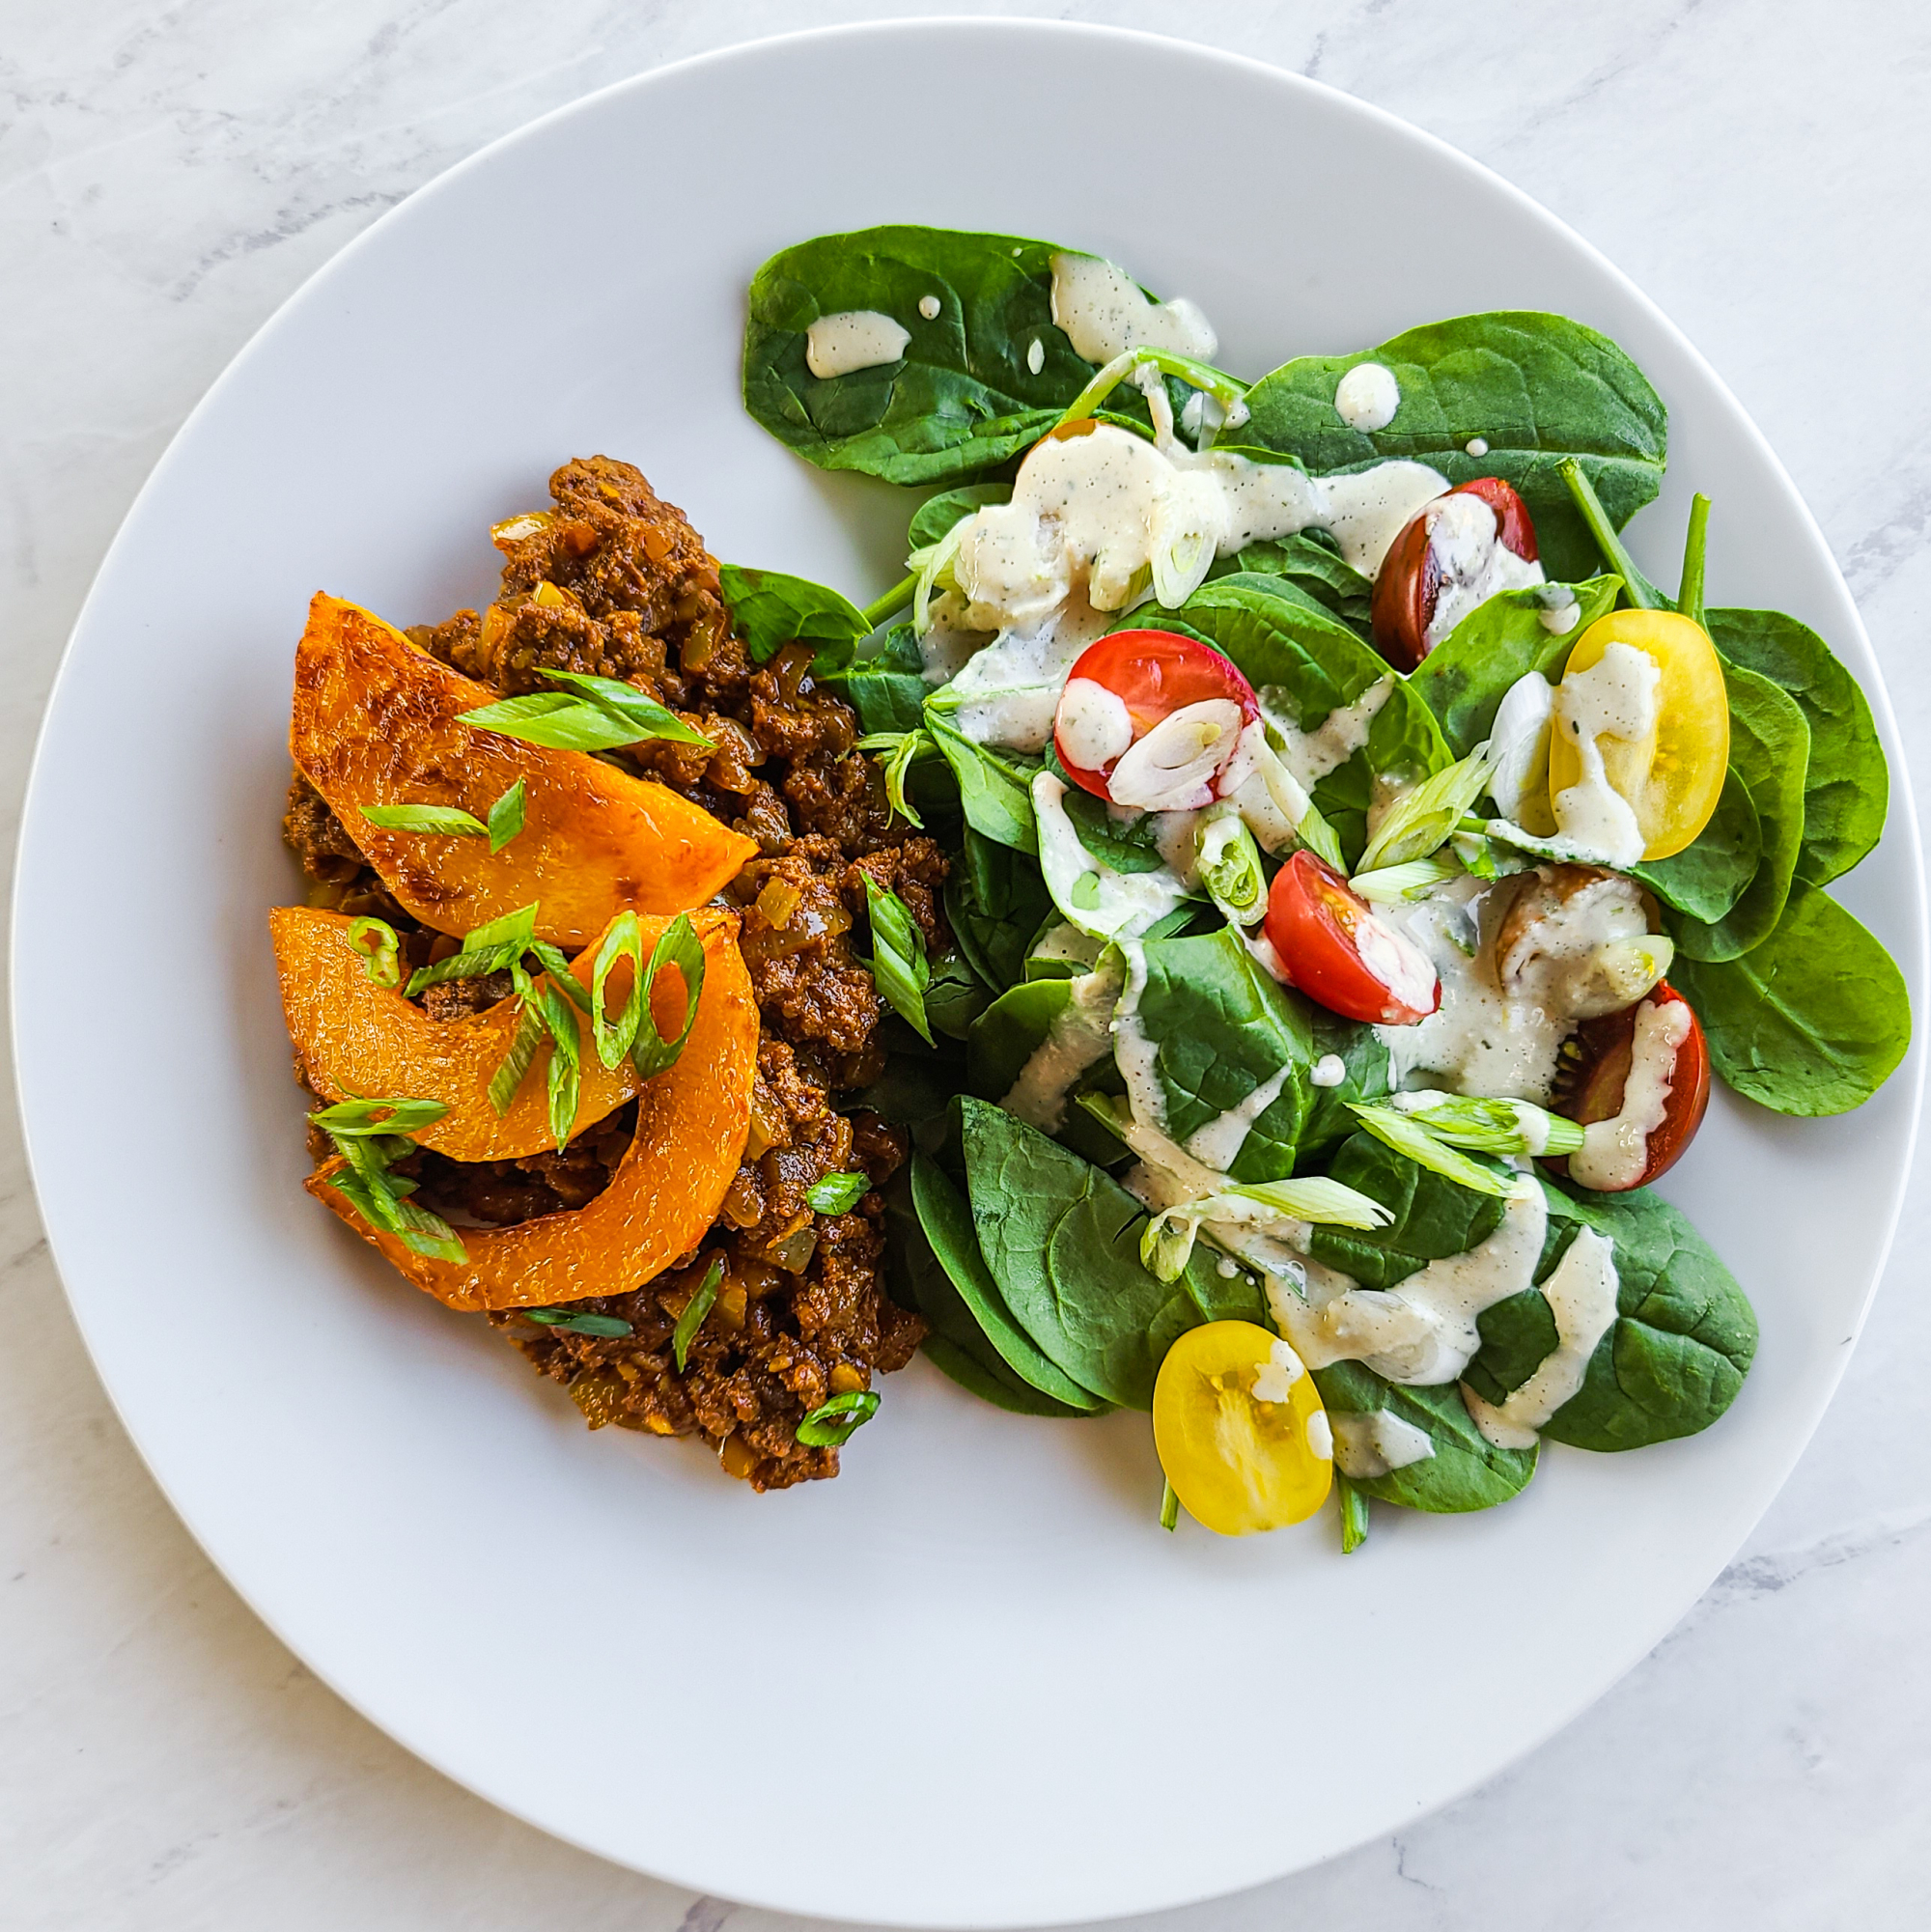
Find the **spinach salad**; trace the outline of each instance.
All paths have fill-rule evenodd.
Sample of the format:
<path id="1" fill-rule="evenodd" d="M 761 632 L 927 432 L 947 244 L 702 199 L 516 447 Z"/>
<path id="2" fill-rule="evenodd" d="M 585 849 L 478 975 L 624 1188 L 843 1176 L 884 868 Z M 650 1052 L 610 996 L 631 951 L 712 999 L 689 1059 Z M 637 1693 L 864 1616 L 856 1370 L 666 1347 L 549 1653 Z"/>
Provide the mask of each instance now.
<path id="1" fill-rule="evenodd" d="M 1648 1189 L 1694 1136 L 1714 1076 L 1761 1107 L 1813 1117 L 1859 1106 L 1900 1063 L 1911 1025 L 1903 980 L 1882 946 L 1828 891 L 1879 839 L 1888 771 L 1868 704 L 1826 641 L 1786 614 L 1708 603 L 1699 496 L 1673 594 L 1637 570 L 1618 532 L 1660 490 L 1667 446 L 1665 404 L 1613 341 L 1561 316 L 1497 312 L 1422 325 L 1357 354 L 1296 357 L 1250 383 L 1217 368 L 1212 323 L 1189 301 L 1161 302 L 1102 258 L 1021 238 L 894 226 L 801 242 L 768 261 L 750 285 L 742 383 L 752 417 L 806 461 L 908 486 L 907 577 L 867 608 L 796 576 L 727 569 L 726 593 L 755 656 L 809 638 L 815 681 L 854 707 L 892 811 L 944 843 L 951 950 L 934 957 L 891 903 L 871 909 L 876 985 L 908 1026 L 870 1106 L 913 1130 L 918 1151 L 891 1204 L 896 1295 L 925 1318 L 932 1360 L 971 1393 L 1017 1414 L 1067 1418 L 1149 1410 L 1168 1488 L 1161 1509 L 1233 1534 L 1301 1522 L 1337 1492 L 1344 1549 L 1365 1536 L 1370 1499 L 1435 1512 L 1489 1508 L 1528 1484 L 1543 1438 L 1608 1452 L 1696 1433 L 1723 1414 L 1750 1367 L 1757 1326 L 1737 1281 L 1682 1215 Z"/>

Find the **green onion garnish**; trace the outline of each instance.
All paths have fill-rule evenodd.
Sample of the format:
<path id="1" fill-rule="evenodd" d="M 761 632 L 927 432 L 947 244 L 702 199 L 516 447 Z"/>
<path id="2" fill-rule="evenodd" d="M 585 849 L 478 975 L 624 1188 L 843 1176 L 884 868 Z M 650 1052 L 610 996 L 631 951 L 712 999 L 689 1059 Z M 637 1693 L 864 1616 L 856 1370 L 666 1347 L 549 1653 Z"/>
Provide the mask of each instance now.
<path id="1" fill-rule="evenodd" d="M 359 809 L 361 817 L 378 829 L 436 835 L 488 837 L 489 827 L 470 813 L 461 808 L 429 804 L 368 805 Z"/>
<path id="2" fill-rule="evenodd" d="M 910 765 L 922 753 L 936 748 L 935 742 L 921 728 L 907 732 L 878 732 L 859 739 L 854 748 L 859 751 L 884 755 L 881 758 L 882 777 L 888 802 L 893 811 L 916 828 L 923 828 L 922 819 L 908 798 L 906 784 Z"/>
<path id="3" fill-rule="evenodd" d="M 364 916 L 350 921 L 347 936 L 349 946 L 362 956 L 366 975 L 379 985 L 395 989 L 401 982 L 399 938 L 393 927 L 380 919 Z"/>
<path id="4" fill-rule="evenodd" d="M 1359 870 L 1366 873 L 1402 866 L 1428 857 L 1459 830 L 1464 816 L 1486 788 L 1493 771 L 1486 742 L 1473 752 L 1414 786 L 1391 806 L 1362 854 Z"/>
<path id="5" fill-rule="evenodd" d="M 364 1136 L 375 1134 L 408 1135 L 443 1118 L 449 1110 L 444 1104 L 433 1100 L 409 1098 L 351 1098 L 308 1114 L 308 1120 L 334 1135 Z"/>
<path id="6" fill-rule="evenodd" d="M 806 1446 L 839 1447 L 878 1412 L 882 1398 L 876 1391 L 863 1390 L 834 1396 L 802 1418 L 798 1427 L 795 1440 Z"/>
<path id="7" fill-rule="evenodd" d="M 724 1274 L 724 1261 L 720 1255 L 712 1261 L 696 1291 L 679 1317 L 673 1334 L 673 1353 L 677 1369 L 681 1374 L 686 1370 L 689 1347 L 716 1301 Z"/>
<path id="8" fill-rule="evenodd" d="M 634 1333 L 633 1325 L 620 1318 L 592 1312 L 579 1312 L 565 1308 L 536 1308 L 517 1310 L 520 1318 L 543 1326 L 562 1329 L 591 1336 L 608 1338 L 629 1336 Z"/>
<path id="9" fill-rule="evenodd" d="M 1420 1117 L 1395 1111 L 1392 1107 L 1357 1103 L 1347 1103 L 1367 1133 L 1406 1158 L 1474 1192 L 1504 1198 L 1514 1192 L 1515 1179 L 1498 1174 L 1440 1139 L 1423 1125 Z"/>
<path id="10" fill-rule="evenodd" d="M 848 1211 L 871 1190 L 869 1175 L 858 1171 L 842 1171 L 825 1175 L 807 1190 L 804 1200 L 815 1213 L 837 1216 Z"/>
<path id="11" fill-rule="evenodd" d="M 925 1010 L 924 994 L 931 977 L 922 932 L 898 895 L 879 885 L 870 873 L 863 874 L 875 951 L 870 968 L 879 993 L 929 1045 L 934 1044 Z"/>
<path id="12" fill-rule="evenodd" d="M 672 1066 L 682 1054 L 694 1024 L 705 977 L 704 949 L 687 915 L 681 913 L 665 928 L 654 948 L 643 977 L 646 993 L 630 1055 L 640 1078 L 649 1078 Z M 649 996 L 665 966 L 675 966 L 683 981 L 686 1004 L 682 1027 L 674 1038 L 666 1039 L 658 1028 Z"/>
<path id="13" fill-rule="evenodd" d="M 492 855 L 499 853 L 521 832 L 524 826 L 526 802 L 525 782 L 520 776 L 492 805 L 489 814 L 486 827 Z"/>
<path id="14" fill-rule="evenodd" d="M 476 729 L 551 748 L 595 752 L 655 740 L 675 742 L 712 750 L 713 742 L 642 691 L 617 681 L 577 673 L 545 670 L 540 675 L 571 688 L 513 697 L 462 714 L 458 721 Z"/>
<path id="15" fill-rule="evenodd" d="M 1176 1528 L 1179 1511 L 1179 1499 L 1170 1480 L 1165 1480 L 1163 1485 L 1159 1518 L 1161 1528 L 1170 1532 Z"/>

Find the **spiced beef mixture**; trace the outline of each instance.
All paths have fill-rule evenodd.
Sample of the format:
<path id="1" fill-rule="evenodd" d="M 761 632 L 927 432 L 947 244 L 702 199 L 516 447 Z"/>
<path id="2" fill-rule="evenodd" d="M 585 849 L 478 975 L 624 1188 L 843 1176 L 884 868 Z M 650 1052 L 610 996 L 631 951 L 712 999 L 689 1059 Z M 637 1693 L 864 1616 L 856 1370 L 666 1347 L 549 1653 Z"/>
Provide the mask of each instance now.
<path id="1" fill-rule="evenodd" d="M 435 657 L 505 696 L 546 688 L 544 669 L 592 673 L 634 685 L 703 731 L 714 749 L 652 742 L 610 756 L 684 794 L 756 841 L 759 851 L 723 895 L 742 914 L 741 947 L 761 1005 L 762 1026 L 749 1143 L 719 1218 L 697 1251 L 649 1283 L 612 1282 L 610 1294 L 571 1306 L 630 1322 L 630 1336 L 593 1337 L 503 1313 L 487 1318 L 541 1371 L 564 1385 L 590 1423 L 709 1438 L 728 1470 L 762 1490 L 837 1473 L 838 1451 L 797 1443 L 798 1422 L 834 1394 L 858 1390 L 910 1359 L 924 1325 L 890 1300 L 882 1278 L 882 1208 L 876 1190 L 844 1215 L 814 1214 L 805 1191 L 825 1174 L 861 1168 L 878 1188 L 907 1158 L 904 1135 L 876 1116 L 838 1107 L 883 1071 L 882 1003 L 851 943 L 865 910 L 864 875 L 900 895 L 936 953 L 947 943 L 938 901 L 947 862 L 935 843 L 895 825 L 872 762 L 852 749 L 859 728 L 850 707 L 812 686 L 809 646 L 791 645 L 755 666 L 730 630 L 714 562 L 679 509 L 660 500 L 635 467 L 602 457 L 566 463 L 549 481 L 554 509 L 496 526 L 505 560 L 497 600 L 409 634 Z M 419 1200 L 455 1220 L 503 1225 L 583 1206 L 605 1187 L 630 1137 L 634 1103 L 555 1151 L 509 1162 L 462 1164 L 427 1151 L 398 1164 L 420 1184 Z M 390 898 L 345 827 L 298 773 L 291 789 L 284 832 L 311 882 L 310 901 L 394 925 L 409 969 L 457 951 L 456 940 L 421 928 Z M 505 974 L 430 987 L 422 1000 L 439 1018 L 479 1010 L 510 994 Z M 671 1354 L 674 1324 L 716 1257 L 725 1263 L 720 1291 L 679 1373 Z"/>

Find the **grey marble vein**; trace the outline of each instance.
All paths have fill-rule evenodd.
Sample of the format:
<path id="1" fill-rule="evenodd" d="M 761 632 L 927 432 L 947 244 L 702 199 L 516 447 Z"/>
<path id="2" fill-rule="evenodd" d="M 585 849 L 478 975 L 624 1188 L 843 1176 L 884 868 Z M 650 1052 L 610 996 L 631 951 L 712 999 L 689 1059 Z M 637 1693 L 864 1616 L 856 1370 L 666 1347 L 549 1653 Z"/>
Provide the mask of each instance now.
<path id="1" fill-rule="evenodd" d="M 1165 30 L 1272 61 L 1377 101 L 1491 162 L 1602 246 L 1679 321 L 1752 410 L 1811 502 L 1861 600 L 1910 742 L 1931 730 L 1931 364 L 1920 345 L 1931 291 L 1922 209 L 1931 172 L 1931 19 L 1898 0 L 1641 0 L 1584 10 L 1554 0 L 1304 0 L 1080 1 L 1049 7 L 736 0 L 638 5 L 616 0 L 345 0 L 295 8 L 268 0 L 74 0 L 59 8 L 0 0 L 0 838 L 10 850 L 36 721 L 65 636 L 115 525 L 172 432 L 229 357 L 294 287 L 385 208 L 490 138 L 597 85 L 661 61 L 799 24 L 910 14 L 1029 12 Z M 796 1922 L 633 1877 L 527 1830 L 440 1778 L 364 1723 L 285 1652 L 210 1570 L 135 1459 L 89 1366 L 49 1268 L 10 1111 L 0 1115 L 0 1924 L 26 1932 L 492 1932 L 562 1924 L 592 1932 L 796 1932 Z M 1137 1922 L 1161 1932 L 1260 1932 L 1336 1921 L 1364 1932 L 1455 1932 L 1473 1927 L 1905 1928 L 1931 1922 L 1931 1671 L 1922 1661 L 1931 1584 L 1931 1454 L 1919 1365 L 1931 1357 L 1930 1220 L 1919 1187 L 1870 1327 L 1825 1425 L 1753 1541 L 1657 1652 L 1583 1719 L 1461 1804 L 1315 1871 L 1231 1900 Z M 1391 248 L 1436 244 L 1418 210 L 1388 225 Z M 154 1132 L 137 1104 L 119 1131 Z"/>

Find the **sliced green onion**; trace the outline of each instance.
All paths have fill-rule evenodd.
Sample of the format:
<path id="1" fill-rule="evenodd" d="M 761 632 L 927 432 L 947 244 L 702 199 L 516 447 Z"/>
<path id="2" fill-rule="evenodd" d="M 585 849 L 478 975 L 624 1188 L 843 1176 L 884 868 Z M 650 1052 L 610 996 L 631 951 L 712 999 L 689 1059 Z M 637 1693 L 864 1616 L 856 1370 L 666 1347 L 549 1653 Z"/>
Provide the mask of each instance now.
<path id="1" fill-rule="evenodd" d="M 842 1171 L 825 1175 L 808 1189 L 805 1195 L 806 1204 L 816 1213 L 827 1215 L 843 1214 L 855 1205 L 871 1189 L 870 1177 L 862 1171 Z"/>
<path id="2" fill-rule="evenodd" d="M 646 1006 L 648 984 L 639 920 L 633 911 L 626 910 L 612 923 L 598 953 L 594 967 L 589 1008 L 598 1057 L 606 1069 L 614 1069 L 632 1050 Z M 632 987 L 624 1006 L 614 1023 L 607 1016 L 606 984 L 618 962 L 628 956 L 632 964 Z"/>
<path id="3" fill-rule="evenodd" d="M 1437 886 L 1462 875 L 1465 868 L 1459 857 L 1440 855 L 1356 874 L 1349 882 L 1350 887 L 1361 898 L 1373 904 L 1396 903 L 1420 898 Z"/>
<path id="4" fill-rule="evenodd" d="M 470 813 L 460 808 L 428 804 L 369 805 L 358 809 L 361 817 L 378 829 L 448 836 L 489 836 L 489 828 Z"/>
<path id="5" fill-rule="evenodd" d="M 882 776 L 888 801 L 893 811 L 916 828 L 923 829 L 923 821 L 908 798 L 906 784 L 910 765 L 924 750 L 936 748 L 936 743 L 921 728 L 907 732 L 878 732 L 857 740 L 854 749 L 874 754 L 887 754 L 881 759 Z"/>
<path id="6" fill-rule="evenodd" d="M 1486 742 L 1469 755 L 1412 788 L 1391 806 L 1362 854 L 1360 871 L 1370 873 L 1428 857 L 1461 828 L 1461 821 L 1486 787 L 1493 770 Z"/>
<path id="7" fill-rule="evenodd" d="M 401 984 L 399 938 L 393 927 L 380 919 L 364 916 L 350 921 L 347 936 L 349 946 L 362 957 L 365 970 L 369 978 L 380 986 L 395 988 Z"/>
<path id="8" fill-rule="evenodd" d="M 566 1147 L 573 1132 L 580 1092 L 580 1030 L 576 1010 L 559 993 L 546 977 L 533 996 L 553 1045 L 547 1072 L 547 1091 L 551 1138 L 559 1151 Z"/>
<path id="9" fill-rule="evenodd" d="M 1343 1554 L 1352 1554 L 1367 1540 L 1369 1528 L 1369 1498 L 1366 1493 L 1342 1472 L 1335 1470 L 1334 1483 L 1340 1506 L 1341 1531 L 1341 1546 Z"/>
<path id="10" fill-rule="evenodd" d="M 923 936 L 909 909 L 896 894 L 879 885 L 868 872 L 864 877 L 873 939 L 872 974 L 879 993 L 930 1045 L 934 1044 L 925 1010 L 924 992 L 931 979 Z"/>
<path id="11" fill-rule="evenodd" d="M 673 1350 L 676 1366 L 680 1374 L 686 1370 L 689 1347 L 716 1301 L 724 1274 L 724 1261 L 720 1255 L 713 1259 L 694 1294 L 678 1319 L 673 1334 Z"/>
<path id="12" fill-rule="evenodd" d="M 388 1165 L 397 1146 L 413 1151 L 413 1143 L 378 1135 L 331 1133 L 331 1139 L 349 1171 L 331 1176 L 328 1183 L 373 1226 L 393 1234 L 415 1253 L 459 1262 L 467 1259 L 462 1244 L 449 1224 L 439 1217 L 409 1202 L 405 1196 L 415 1191 L 415 1182 L 389 1174 Z"/>
<path id="13" fill-rule="evenodd" d="M 457 1262 L 466 1261 L 466 1251 L 461 1240 L 448 1222 L 432 1212 L 406 1200 L 396 1200 L 397 1224 L 394 1230 L 405 1246 L 420 1255 Z"/>
<path id="14" fill-rule="evenodd" d="M 882 1398 L 876 1391 L 864 1390 L 833 1396 L 799 1421 L 795 1440 L 806 1446 L 839 1447 L 878 1412 Z"/>
<path id="15" fill-rule="evenodd" d="M 906 560 L 914 573 L 913 622 L 915 633 L 923 637 L 931 629 L 930 603 L 935 589 L 957 589 L 952 568 L 959 550 L 969 516 L 956 523 L 936 543 L 912 552 Z"/>
<path id="16" fill-rule="evenodd" d="M 356 1098 L 338 1103 L 308 1114 L 309 1121 L 335 1135 L 363 1136 L 379 1134 L 409 1135 L 444 1117 L 449 1112 L 445 1104 L 432 1100 L 409 1098 Z"/>
<path id="17" fill-rule="evenodd" d="M 464 978 L 479 977 L 511 967 L 534 942 L 534 923 L 539 906 L 535 903 L 487 923 L 465 935 L 460 953 L 415 970 L 406 991 L 411 998 L 430 986 Z"/>
<path id="18" fill-rule="evenodd" d="M 1418 1092 L 1394 1096 L 1395 1107 L 1446 1144 L 1480 1153 L 1555 1158 L 1578 1151 L 1583 1143 L 1583 1130 L 1578 1123 L 1527 1102 Z"/>
<path id="19" fill-rule="evenodd" d="M 708 749 L 714 748 L 712 741 L 655 699 L 627 683 L 587 674 L 546 669 L 541 674 L 551 682 L 565 685 L 612 716 L 635 727 L 639 738 L 677 742 Z"/>
<path id="20" fill-rule="evenodd" d="M 713 742 L 639 693 L 640 707 L 619 711 L 565 691 L 545 691 L 509 698 L 460 714 L 459 723 L 539 746 L 593 753 L 654 740 L 666 740 L 711 748 Z M 658 718 L 641 715 L 640 705 L 650 705 Z"/>
<path id="21" fill-rule="evenodd" d="M 1385 1145 L 1422 1166 L 1472 1191 L 1499 1198 L 1514 1192 L 1515 1178 L 1494 1172 L 1432 1134 L 1418 1118 L 1377 1105 L 1347 1103 L 1364 1130 Z"/>
<path id="22" fill-rule="evenodd" d="M 687 915 L 680 913 L 664 930 L 653 949 L 643 979 L 647 990 L 630 1058 L 641 1078 L 648 1079 L 674 1064 L 683 1052 L 694 1024 L 705 977 L 705 952 Z M 682 1028 L 673 1039 L 665 1039 L 658 1029 L 651 1000 L 659 975 L 666 966 L 676 966 L 684 984 L 686 1003 Z"/>
<path id="23" fill-rule="evenodd" d="M 515 946 L 519 950 L 525 949 L 535 938 L 535 924 L 539 907 L 536 901 L 527 906 L 490 921 L 466 934 L 463 939 L 463 952 L 475 952 L 494 947 Z"/>
<path id="24" fill-rule="evenodd" d="M 541 940 L 532 940 L 525 950 L 536 959 L 563 994 L 583 1014 L 591 1011 L 591 994 L 573 971 L 571 962 L 557 946 Z"/>
<path id="25" fill-rule="evenodd" d="M 486 827 L 492 855 L 501 852 L 524 827 L 526 804 L 525 780 L 519 777 L 497 799 L 490 810 Z"/>
<path id="26" fill-rule="evenodd" d="M 490 1101 L 499 1116 L 507 1115 L 539 1047 L 548 1035 L 542 1014 L 526 1001 L 505 1055 L 492 1076 L 488 1089 Z"/>
<path id="27" fill-rule="evenodd" d="M 1204 815 L 1196 829 L 1198 875 L 1212 901 L 1231 924 L 1244 927 L 1255 925 L 1266 915 L 1269 886 L 1257 842 L 1234 807 L 1222 804 Z"/>
<path id="28" fill-rule="evenodd" d="M 1138 1249 L 1141 1265 L 1157 1279 L 1167 1284 L 1179 1279 L 1185 1272 L 1197 1240 L 1200 1218 L 1191 1211 L 1206 1204 L 1205 1200 L 1162 1211 L 1151 1217 L 1141 1234 Z"/>
<path id="29" fill-rule="evenodd" d="M 1163 1485 L 1159 1519 L 1161 1528 L 1170 1532 L 1176 1529 L 1179 1512 L 1179 1499 L 1170 1480 L 1163 1480 Z"/>
<path id="30" fill-rule="evenodd" d="M 516 1310 L 519 1318 L 544 1326 L 562 1329 L 591 1336 L 608 1338 L 629 1336 L 634 1333 L 633 1324 L 620 1318 L 592 1312 L 579 1312 L 565 1308 L 536 1308 Z"/>
<path id="31" fill-rule="evenodd" d="M 1103 366 L 1065 410 L 1055 427 L 1081 421 L 1093 415 L 1108 395 L 1140 368 L 1153 367 L 1211 395 L 1224 408 L 1228 427 L 1238 427 L 1246 420 L 1245 388 L 1234 378 L 1205 363 L 1169 350 L 1144 346 L 1128 350 Z"/>
<path id="32" fill-rule="evenodd" d="M 1250 1200 L 1287 1217 L 1303 1222 L 1342 1226 L 1362 1230 L 1374 1230 L 1389 1223 L 1394 1218 L 1390 1210 L 1368 1195 L 1329 1177 L 1316 1175 L 1263 1183 L 1232 1185 L 1224 1191 L 1237 1199 Z"/>

